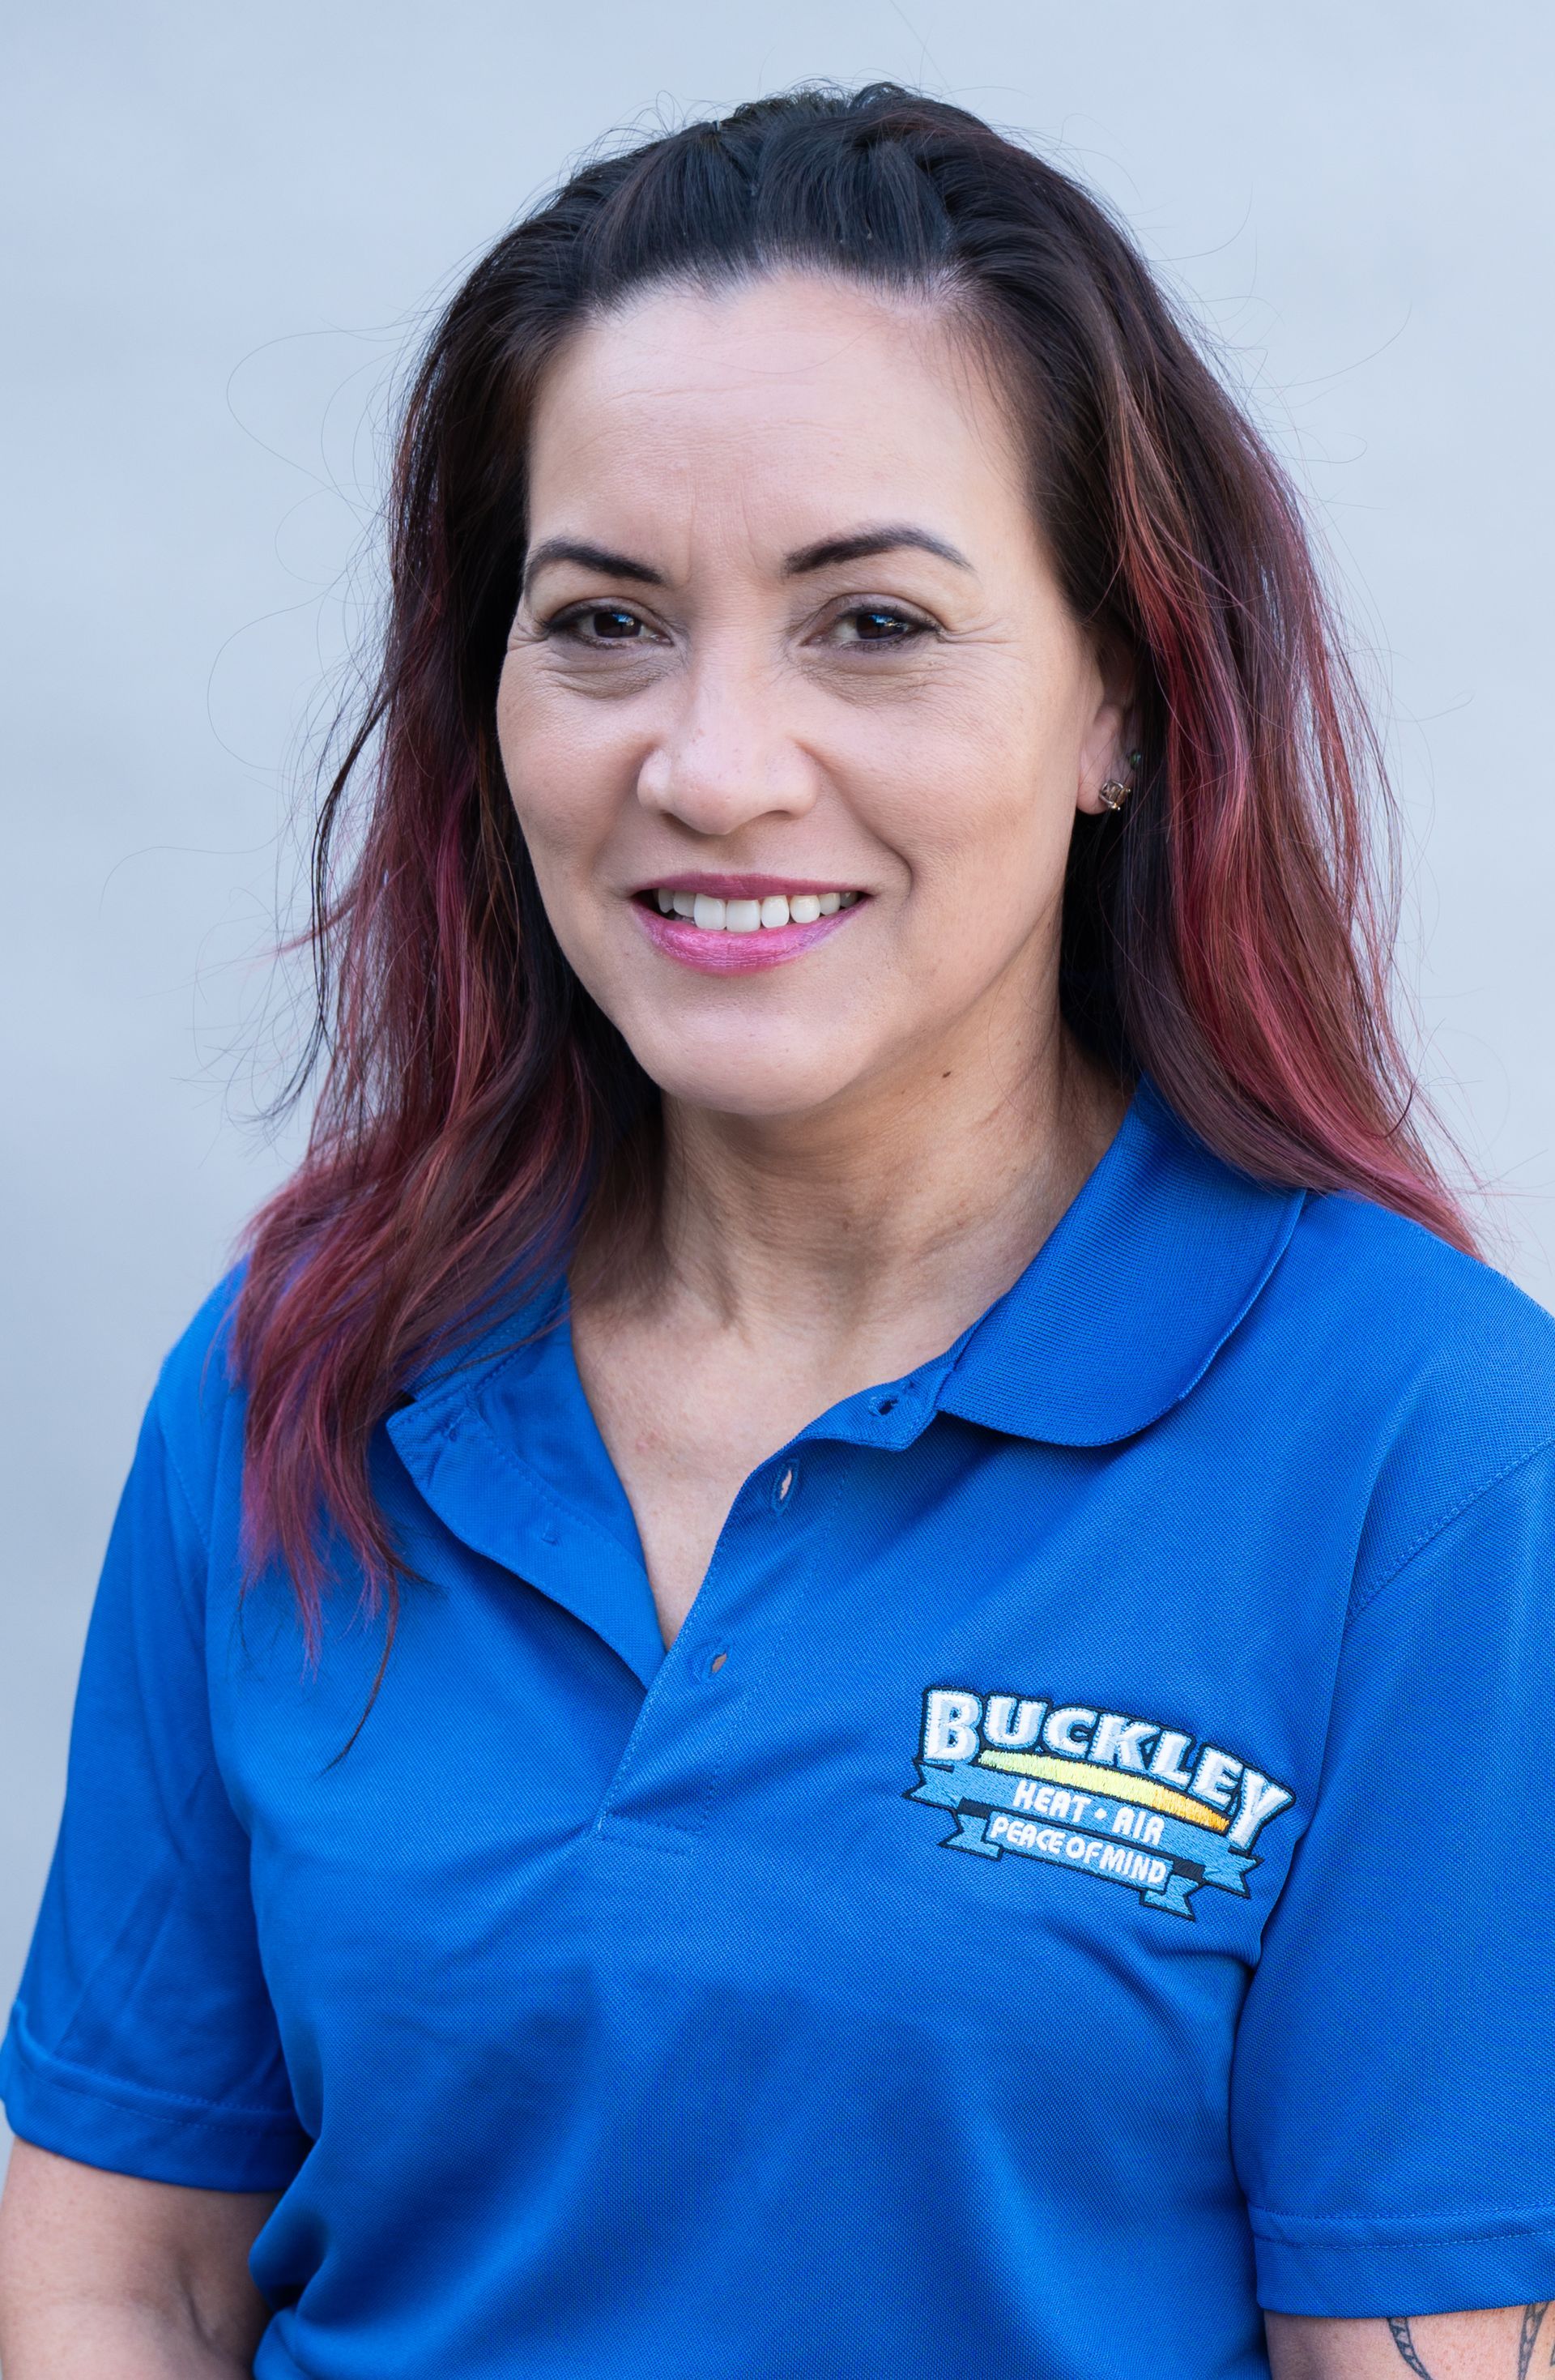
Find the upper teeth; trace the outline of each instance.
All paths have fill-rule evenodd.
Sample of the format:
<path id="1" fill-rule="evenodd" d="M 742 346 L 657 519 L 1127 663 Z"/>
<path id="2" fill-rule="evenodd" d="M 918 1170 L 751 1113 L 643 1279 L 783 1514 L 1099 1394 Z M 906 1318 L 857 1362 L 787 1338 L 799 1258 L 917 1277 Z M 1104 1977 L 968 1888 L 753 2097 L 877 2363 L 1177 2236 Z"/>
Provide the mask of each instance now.
<path id="1" fill-rule="evenodd" d="M 678 916 L 705 929 L 747 932 L 781 928 L 791 923 L 806 924 L 856 904 L 861 895 L 856 891 L 831 891 L 821 893 L 774 894 L 761 899 L 728 899 L 659 887 L 654 895 L 661 914 Z"/>

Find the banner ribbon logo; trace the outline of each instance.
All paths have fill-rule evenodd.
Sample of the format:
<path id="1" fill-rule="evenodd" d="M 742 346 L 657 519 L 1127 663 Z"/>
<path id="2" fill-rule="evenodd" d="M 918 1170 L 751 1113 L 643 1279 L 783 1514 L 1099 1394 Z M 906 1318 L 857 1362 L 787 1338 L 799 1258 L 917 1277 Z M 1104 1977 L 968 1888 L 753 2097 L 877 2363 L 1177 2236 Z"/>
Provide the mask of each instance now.
<path id="1" fill-rule="evenodd" d="M 917 1783 L 903 1797 L 954 1814 L 957 1825 L 941 1846 L 996 1860 L 1008 1852 L 1136 1890 L 1142 1903 L 1193 1922 L 1192 1896 L 1205 1885 L 1246 1900 L 1246 1873 L 1260 1863 L 1249 1848 L 1263 1826 L 1294 1802 L 1290 1790 L 1210 1744 L 1190 1760 L 1191 1737 L 1129 1716 L 1004 1695 L 985 1699 L 961 1689 L 928 1689 Z"/>

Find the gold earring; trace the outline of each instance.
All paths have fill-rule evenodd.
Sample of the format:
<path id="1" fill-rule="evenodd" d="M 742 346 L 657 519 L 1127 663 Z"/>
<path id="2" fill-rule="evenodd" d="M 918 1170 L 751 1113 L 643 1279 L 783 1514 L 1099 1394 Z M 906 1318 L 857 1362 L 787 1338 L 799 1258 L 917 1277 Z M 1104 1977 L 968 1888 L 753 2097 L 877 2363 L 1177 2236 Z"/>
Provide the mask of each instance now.
<path id="1" fill-rule="evenodd" d="M 1124 800 L 1133 789 L 1132 784 L 1126 784 L 1115 779 L 1109 778 L 1099 789 L 1098 797 L 1108 810 L 1114 811 L 1120 808 Z M 1142 761 L 1142 752 L 1133 751 L 1128 756 L 1130 765 L 1137 771 Z"/>

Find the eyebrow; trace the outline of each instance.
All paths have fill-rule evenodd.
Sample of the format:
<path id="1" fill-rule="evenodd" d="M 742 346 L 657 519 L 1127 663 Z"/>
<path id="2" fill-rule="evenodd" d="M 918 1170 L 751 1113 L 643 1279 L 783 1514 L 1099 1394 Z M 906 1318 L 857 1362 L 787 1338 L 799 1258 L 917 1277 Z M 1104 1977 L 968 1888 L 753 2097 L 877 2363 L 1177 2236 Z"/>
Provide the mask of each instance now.
<path id="1" fill-rule="evenodd" d="M 556 536 L 539 544 L 527 557 L 522 578 L 522 592 L 527 595 L 533 580 L 546 565 L 567 561 L 611 577 L 659 587 L 665 583 L 662 574 L 644 563 L 586 540 Z"/>
<path id="2" fill-rule="evenodd" d="M 973 566 L 966 557 L 950 543 L 910 523 L 893 523 L 865 528 L 844 536 L 821 540 L 790 553 L 784 564 L 783 574 L 785 578 L 905 547 L 924 551 L 969 571 Z"/>
<path id="3" fill-rule="evenodd" d="M 911 523 L 890 523 L 864 528 L 846 535 L 822 540 L 793 551 L 783 563 L 782 575 L 789 578 L 905 547 L 924 551 L 966 570 L 974 566 L 954 546 Z M 526 559 L 522 586 L 525 596 L 541 570 L 551 564 L 567 562 L 622 579 L 650 586 L 665 585 L 663 574 L 646 563 L 586 540 L 556 536 L 540 543 Z"/>

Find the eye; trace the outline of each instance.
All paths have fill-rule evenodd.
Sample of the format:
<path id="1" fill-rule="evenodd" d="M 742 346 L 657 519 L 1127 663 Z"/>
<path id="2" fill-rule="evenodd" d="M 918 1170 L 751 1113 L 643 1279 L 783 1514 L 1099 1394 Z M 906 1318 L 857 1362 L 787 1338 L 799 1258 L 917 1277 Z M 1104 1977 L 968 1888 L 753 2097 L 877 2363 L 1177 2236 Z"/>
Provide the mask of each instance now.
<path id="1" fill-rule="evenodd" d="M 578 605 L 544 624 L 544 635 L 565 638 L 587 649 L 597 650 L 649 643 L 653 635 L 644 621 L 632 611 L 617 604 L 594 602 Z"/>
<path id="2" fill-rule="evenodd" d="M 846 646 L 879 646 L 908 643 L 938 632 L 930 622 L 898 607 L 881 603 L 855 604 L 834 618 L 831 627 L 840 630 L 851 625 L 856 633 L 842 635 L 837 640 Z"/>

